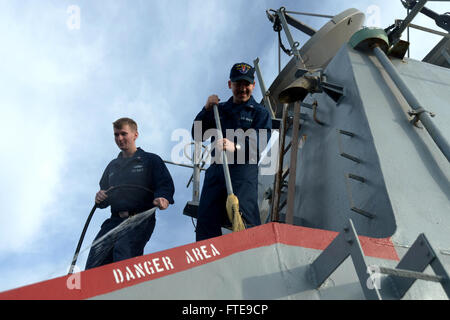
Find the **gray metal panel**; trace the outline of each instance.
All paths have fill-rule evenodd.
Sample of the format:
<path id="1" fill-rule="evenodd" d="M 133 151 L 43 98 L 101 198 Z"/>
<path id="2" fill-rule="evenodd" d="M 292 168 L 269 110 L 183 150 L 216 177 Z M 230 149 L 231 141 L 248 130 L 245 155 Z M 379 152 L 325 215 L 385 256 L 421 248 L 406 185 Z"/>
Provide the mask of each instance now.
<path id="1" fill-rule="evenodd" d="M 351 132 L 365 127 L 368 133 L 356 134 L 364 138 L 359 141 L 341 134 L 341 149 L 364 160 L 368 154 L 366 144 L 371 144 L 373 149 L 372 157 L 375 161 L 369 167 L 374 168 L 377 163 L 380 169 L 378 176 L 381 188 L 384 183 L 388 198 L 383 204 L 392 204 L 394 218 L 391 235 L 401 258 L 406 249 L 411 245 L 420 233 L 424 233 L 431 241 L 442 255 L 444 265 L 450 266 L 450 225 L 448 221 L 450 210 L 450 165 L 425 130 L 414 127 L 409 121 L 407 112 L 410 108 L 374 59 L 344 46 L 328 67 L 327 75 L 346 88 L 346 96 L 340 106 L 333 106 L 327 97 L 316 97 L 319 102 L 319 119 L 328 125 L 335 125 L 338 118 L 337 110 L 348 109 L 346 127 Z M 318 134 L 319 126 L 313 122 L 305 122 L 304 133 L 311 137 L 304 147 L 303 154 L 299 159 L 299 163 L 304 163 L 303 172 L 298 179 L 299 199 L 311 197 L 316 201 L 305 200 L 306 204 L 297 211 L 298 215 L 304 219 L 303 225 L 313 222 L 316 226 L 329 226 L 345 217 L 338 210 L 333 211 L 337 217 L 332 217 L 328 212 L 333 209 L 330 203 L 345 203 L 338 183 L 333 175 L 329 175 L 335 170 L 344 172 L 348 169 L 369 181 L 375 177 L 366 176 L 363 171 L 357 171 L 361 166 L 357 162 L 346 168 L 335 165 L 330 160 L 330 148 L 336 152 L 336 148 L 328 143 L 331 134 Z M 450 72 L 446 69 L 412 60 L 402 61 L 394 58 L 393 62 L 408 85 L 417 95 L 422 105 L 428 110 L 433 112 L 437 115 L 433 120 L 448 140 L 450 136 Z M 443 295 L 443 290 L 436 284 L 418 280 L 410 290 L 405 298 L 426 299 L 435 292 Z M 353 198 L 362 196 L 363 204 L 369 203 L 371 184 L 352 181 L 351 190 Z M 361 223 L 356 227 L 360 234 L 370 230 L 370 222 L 368 219 L 366 228 Z M 362 117 L 355 123 L 355 115 L 358 111 Z M 311 202 L 314 208 L 323 208 L 310 213 Z M 352 99 L 352 109 L 345 103 Z M 359 99 L 361 111 L 357 108 Z M 327 179 L 332 182 L 325 185 Z M 317 197 L 326 194 L 322 199 Z"/>
<path id="2" fill-rule="evenodd" d="M 355 270 L 350 259 L 346 260 L 328 279 L 320 288 L 315 288 L 313 282 L 309 265 L 322 251 L 281 244 L 273 245 L 244 251 L 205 265 L 123 289 L 93 298 L 94 299 L 168 299 L 177 300 L 186 299 L 203 300 L 268 299 L 302 299 L 306 300 L 329 299 L 351 299 L 358 300 L 365 298 Z M 366 257 L 367 263 L 395 267 L 395 261 Z M 381 289 L 390 290 L 381 279 Z M 438 299 L 442 297 L 434 294 L 433 298 Z"/>
<path id="3" fill-rule="evenodd" d="M 301 133 L 306 136 L 306 141 L 299 153 L 296 215 L 303 220 L 303 225 L 338 231 L 344 221 L 352 217 L 360 234 L 376 237 L 393 236 L 398 225 L 396 236 L 400 245 L 411 245 L 419 233 L 424 232 L 441 250 L 450 251 L 448 215 L 450 211 L 450 167 L 425 130 L 412 126 L 406 113 L 409 109 L 400 95 L 389 87 L 389 78 L 380 72 L 374 58 L 344 46 L 325 70 L 329 79 L 345 87 L 345 97 L 338 106 L 324 94 L 317 94 L 307 99 L 308 103 L 317 98 L 319 105 L 317 116 L 326 126 L 321 126 L 313 121 L 305 121 Z M 412 60 L 393 60 L 406 82 L 417 94 L 424 106 L 437 115 L 432 119 L 449 140 L 450 134 L 450 106 L 450 72 L 442 68 Z M 376 215 L 376 219 L 369 219 L 355 212 L 348 212 L 352 204 Z M 362 160 L 362 165 L 346 158 L 335 159 L 343 151 Z M 346 178 L 347 172 L 365 178 L 366 182 Z M 355 133 L 354 137 L 337 133 L 339 129 Z M 381 211 L 383 221 L 377 218 Z M 304 107 L 302 112 L 312 112 Z"/>
<path id="4" fill-rule="evenodd" d="M 439 127 L 431 119 L 435 114 L 425 109 L 414 93 L 399 73 L 397 69 L 383 51 L 379 47 L 375 47 L 373 51 L 379 62 L 383 67 L 382 72 L 388 73 L 390 78 L 394 83 L 395 85 L 394 89 L 399 91 L 411 109 L 412 110 L 407 113 L 414 118 L 410 121 L 418 128 L 425 128 L 430 136 L 449 162 L 450 162 L 450 145 L 445 136 L 441 132 Z M 423 127 L 418 127 L 419 120 Z"/>
<path id="5" fill-rule="evenodd" d="M 325 70 L 329 82 L 344 86 L 345 96 L 338 105 L 324 93 L 318 93 L 306 98 L 305 102 L 312 103 L 315 98 L 318 102 L 317 117 L 324 125 L 319 124 L 313 120 L 313 115 L 311 109 L 303 108 L 302 112 L 309 113 L 311 119 L 304 121 L 300 136 L 306 136 L 303 146 L 299 151 L 297 177 L 296 216 L 302 219 L 304 226 L 339 231 L 348 219 L 352 219 L 359 234 L 372 237 L 389 237 L 396 231 L 396 223 L 384 182 L 383 174 L 380 167 L 379 160 L 363 104 L 354 75 L 353 66 L 349 58 L 347 45 L 344 45 Z M 347 178 L 349 174 L 365 178 L 365 182 Z M 353 137 L 343 134 L 340 130 L 353 133 Z M 360 160 L 356 162 L 348 156 Z"/>
<path id="6" fill-rule="evenodd" d="M 344 220 L 353 218 L 360 234 L 376 237 L 393 236 L 400 249 L 404 246 L 410 246 L 419 233 L 424 232 L 437 247 L 439 251 L 448 255 L 450 242 L 448 216 L 450 209 L 449 165 L 426 132 L 412 126 L 406 113 L 409 109 L 397 92 L 389 87 L 388 77 L 380 73 L 374 59 L 344 46 L 330 64 L 326 71 L 329 79 L 344 86 L 346 96 L 338 107 L 330 98 L 323 94 L 316 94 L 309 102 L 316 98 L 319 103 L 317 117 L 327 125 L 321 126 L 313 121 L 305 121 L 301 133 L 306 136 L 306 142 L 299 151 L 296 221 L 302 221 L 301 225 L 338 231 Z M 426 108 L 437 114 L 433 120 L 446 137 L 450 137 L 449 127 L 450 76 L 448 70 L 412 60 L 393 60 L 405 80 L 418 95 Z M 378 215 L 381 211 L 383 222 L 379 218 L 371 219 L 350 210 L 352 200 L 355 206 Z M 343 151 L 359 158 L 367 165 L 363 166 L 345 158 L 336 160 L 336 155 Z M 348 172 L 365 178 L 365 183 L 344 177 Z M 354 137 L 338 134 L 338 128 L 357 133 Z M 312 113 L 303 107 L 302 112 Z"/>
<path id="7" fill-rule="evenodd" d="M 411 245 L 420 233 L 424 233 L 437 248 L 448 251 L 450 240 L 450 226 L 448 222 L 450 211 L 450 164 L 424 129 L 419 129 L 410 124 L 406 113 L 409 109 L 405 101 L 391 84 L 387 75 L 381 72 L 374 57 L 368 57 L 349 49 L 349 54 L 355 69 L 355 77 L 359 89 L 372 133 L 392 206 L 395 210 L 395 217 L 398 227 L 393 240 L 402 245 Z M 433 120 L 446 138 L 450 140 L 450 70 L 413 60 L 404 60 L 393 59 L 393 62 L 405 81 L 426 109 L 437 114 Z"/>

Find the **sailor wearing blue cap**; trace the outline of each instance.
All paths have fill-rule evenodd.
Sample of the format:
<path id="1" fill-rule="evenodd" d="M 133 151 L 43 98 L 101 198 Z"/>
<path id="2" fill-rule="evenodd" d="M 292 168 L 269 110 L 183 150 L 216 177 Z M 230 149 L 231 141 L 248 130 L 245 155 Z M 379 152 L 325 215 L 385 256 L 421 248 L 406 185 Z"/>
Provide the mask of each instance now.
<path id="1" fill-rule="evenodd" d="M 243 219 L 247 228 L 262 224 L 261 223 L 257 200 L 258 194 L 258 166 L 259 156 L 262 151 L 259 147 L 260 130 L 266 130 L 266 136 L 268 141 L 272 126 L 270 114 L 265 108 L 254 100 L 252 93 L 255 87 L 254 73 L 255 69 L 249 64 L 243 62 L 234 64 L 231 70 L 228 85 L 232 92 L 232 96 L 225 102 L 221 103 L 219 97 L 214 94 L 209 96 L 205 105 L 195 119 L 192 129 L 192 135 L 195 141 L 204 141 L 209 138 L 207 130 L 216 128 L 213 110 L 213 106 L 217 104 L 221 124 L 223 139 L 216 142 L 215 137 L 211 137 L 211 143 L 219 150 L 225 150 L 229 159 L 229 168 L 233 190 L 239 201 L 239 208 L 242 213 Z M 198 209 L 196 233 L 196 240 L 198 241 L 222 235 L 221 225 L 230 225 L 226 211 L 227 190 L 224 175 L 223 164 L 213 162 L 206 171 Z M 201 138 L 195 131 L 196 121 L 201 123 Z M 214 159 L 215 154 L 214 149 L 211 154 Z M 240 134 L 245 139 L 239 139 Z M 230 139 L 230 132 L 234 133 Z"/>

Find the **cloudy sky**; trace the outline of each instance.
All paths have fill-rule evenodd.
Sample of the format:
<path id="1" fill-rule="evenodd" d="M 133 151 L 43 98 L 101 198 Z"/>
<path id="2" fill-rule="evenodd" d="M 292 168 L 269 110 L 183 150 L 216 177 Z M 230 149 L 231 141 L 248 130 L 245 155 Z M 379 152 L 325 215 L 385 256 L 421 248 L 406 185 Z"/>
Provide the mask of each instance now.
<path id="1" fill-rule="evenodd" d="M 190 130 L 193 119 L 203 105 L 208 95 L 216 93 L 223 101 L 230 96 L 227 81 L 230 67 L 236 62 L 250 62 L 259 57 L 265 83 L 268 87 L 277 75 L 277 38 L 265 13 L 266 9 L 284 6 L 290 10 L 334 15 L 352 6 L 367 14 L 366 25 L 386 27 L 407 14 L 399 1 L 355 0 L 351 1 L 261 0 L 255 1 L 233 0 L 160 0 L 39 0 L 0 0 L 0 115 L 4 119 L 0 163 L 0 291 L 60 276 L 66 274 L 86 218 L 93 205 L 98 182 L 105 167 L 119 152 L 113 139 L 111 122 L 123 116 L 134 118 L 138 122 L 140 134 L 137 144 L 145 150 L 159 154 L 163 159 L 170 160 L 172 150 L 179 141 L 170 139 L 175 130 Z M 156 252 L 195 241 L 194 228 L 190 219 L 181 213 L 192 192 L 185 187 L 191 173 L 190 169 L 168 165 L 176 185 L 175 204 L 165 211 L 157 213 L 157 228 L 145 249 L 146 253 Z M 411 57 L 420 60 L 439 41 L 439 37 L 411 29 Z M 85 238 L 83 248 L 92 242 L 103 220 L 109 216 L 109 208 L 96 211 Z M 328 20 L 321 18 L 297 17 L 318 30 Z M 429 7 L 440 13 L 450 11 L 449 2 L 430 2 Z M 442 31 L 428 17 L 420 16 L 414 23 Z M 293 31 L 295 38 L 303 45 L 309 37 Z M 78 259 L 78 266 L 84 268 L 87 252 Z M 258 102 L 262 99 L 258 84 L 253 94 Z M 290 58 L 283 56 L 283 66 Z"/>

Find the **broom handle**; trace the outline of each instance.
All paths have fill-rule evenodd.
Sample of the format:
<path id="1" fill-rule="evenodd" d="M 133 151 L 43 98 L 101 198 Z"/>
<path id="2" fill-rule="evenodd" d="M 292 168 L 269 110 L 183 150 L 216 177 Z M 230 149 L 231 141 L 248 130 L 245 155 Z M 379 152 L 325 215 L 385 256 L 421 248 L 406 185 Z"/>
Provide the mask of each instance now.
<path id="1" fill-rule="evenodd" d="M 223 152 L 222 150 L 223 163 L 223 167 L 225 178 L 227 191 L 228 195 L 229 195 L 233 194 L 233 190 L 231 182 L 231 179 L 228 166 L 227 158 L 225 150 Z M 223 139 L 222 131 L 220 121 L 217 104 L 213 106 L 215 120 L 216 124 L 216 127 L 218 131 L 218 136 L 219 140 Z"/>

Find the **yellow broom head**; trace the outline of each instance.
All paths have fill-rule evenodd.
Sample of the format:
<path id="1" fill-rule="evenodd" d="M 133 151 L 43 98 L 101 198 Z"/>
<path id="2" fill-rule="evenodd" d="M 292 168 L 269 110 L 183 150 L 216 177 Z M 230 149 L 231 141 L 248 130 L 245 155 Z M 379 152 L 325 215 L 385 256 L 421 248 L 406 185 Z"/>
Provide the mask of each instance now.
<path id="1" fill-rule="evenodd" d="M 226 206 L 227 214 L 229 219 L 232 224 L 232 231 L 234 232 L 238 231 L 245 230 L 245 226 L 241 216 L 241 214 L 239 210 L 239 202 L 237 197 L 233 194 L 232 194 L 227 197 Z"/>

